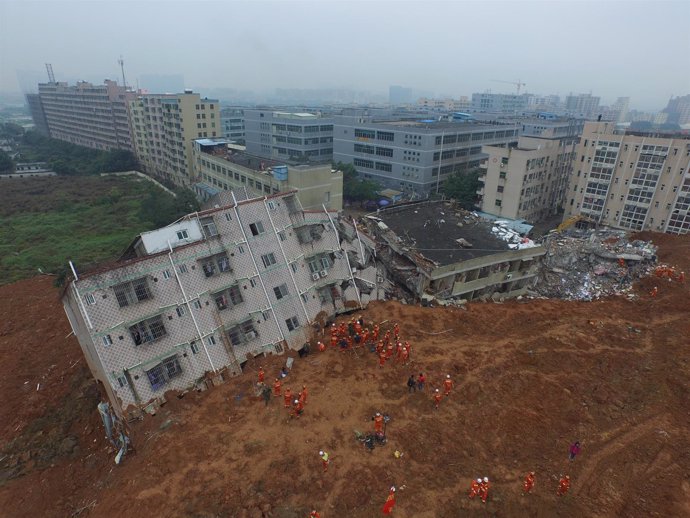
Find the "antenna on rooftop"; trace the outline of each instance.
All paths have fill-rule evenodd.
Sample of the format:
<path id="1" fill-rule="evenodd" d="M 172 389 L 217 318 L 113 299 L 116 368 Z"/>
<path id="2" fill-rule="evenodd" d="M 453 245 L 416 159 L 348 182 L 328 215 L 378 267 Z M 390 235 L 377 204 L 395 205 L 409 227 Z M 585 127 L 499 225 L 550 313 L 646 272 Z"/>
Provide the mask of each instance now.
<path id="1" fill-rule="evenodd" d="M 52 67 L 52 64 L 48 63 L 45 64 L 49 79 L 50 84 L 51 83 L 56 83 L 55 78 Z"/>
<path id="2" fill-rule="evenodd" d="M 122 73 L 123 86 L 126 90 L 126 84 L 124 68 L 124 61 L 122 56 L 122 54 L 118 60 L 118 64 L 120 65 Z"/>

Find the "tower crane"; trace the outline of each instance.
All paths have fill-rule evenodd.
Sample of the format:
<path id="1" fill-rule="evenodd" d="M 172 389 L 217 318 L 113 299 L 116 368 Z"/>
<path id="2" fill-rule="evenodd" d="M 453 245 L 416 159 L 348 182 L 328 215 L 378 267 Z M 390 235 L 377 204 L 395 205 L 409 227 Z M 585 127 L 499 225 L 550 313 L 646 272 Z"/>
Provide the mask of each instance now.
<path id="1" fill-rule="evenodd" d="M 526 83 L 520 82 L 522 81 L 518 79 L 518 81 L 514 81 L 496 80 L 491 80 L 491 81 L 504 83 L 511 84 L 515 85 L 517 88 L 517 95 L 521 94 L 520 93 L 520 90 L 522 86 L 526 86 Z"/>

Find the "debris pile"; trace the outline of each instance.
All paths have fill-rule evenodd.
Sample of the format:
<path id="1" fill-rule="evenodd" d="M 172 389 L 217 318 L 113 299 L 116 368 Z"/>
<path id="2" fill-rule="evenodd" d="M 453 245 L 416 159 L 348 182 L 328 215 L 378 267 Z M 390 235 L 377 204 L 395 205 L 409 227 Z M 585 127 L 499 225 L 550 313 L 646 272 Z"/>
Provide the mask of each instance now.
<path id="1" fill-rule="evenodd" d="M 509 249 L 520 249 L 531 248 L 539 246 L 527 237 L 523 237 L 516 231 L 510 228 L 507 221 L 496 220 L 491 230 L 494 235 L 500 239 L 508 243 Z"/>
<path id="2" fill-rule="evenodd" d="M 649 274 L 654 270 L 657 259 L 657 247 L 650 242 L 636 240 L 629 243 L 627 231 L 605 229 L 593 230 L 575 231 L 567 235 L 554 233 L 545 237 L 543 245 L 547 251 L 543 259 L 541 272 L 534 289 L 537 295 L 568 300 L 581 300 L 588 301 L 612 295 L 625 295 L 629 298 L 634 298 L 634 294 L 630 292 L 634 281 Z"/>

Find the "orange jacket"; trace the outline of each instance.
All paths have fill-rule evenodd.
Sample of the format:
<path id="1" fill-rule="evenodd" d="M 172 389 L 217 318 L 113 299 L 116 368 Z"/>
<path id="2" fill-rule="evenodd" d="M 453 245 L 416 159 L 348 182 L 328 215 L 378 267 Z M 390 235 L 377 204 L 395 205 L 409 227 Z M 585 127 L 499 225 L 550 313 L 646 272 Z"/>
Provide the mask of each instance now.
<path id="1" fill-rule="evenodd" d="M 260 368 L 258 372 L 258 381 L 263 384 L 265 376 L 264 372 L 262 368 Z"/>
<path id="2" fill-rule="evenodd" d="M 375 432 L 382 432 L 383 430 L 383 425 L 384 421 L 383 416 L 378 415 L 374 419 L 374 426 Z"/>
<path id="3" fill-rule="evenodd" d="M 445 391 L 449 393 L 453 386 L 453 383 L 451 379 L 445 379 L 443 383 Z"/>

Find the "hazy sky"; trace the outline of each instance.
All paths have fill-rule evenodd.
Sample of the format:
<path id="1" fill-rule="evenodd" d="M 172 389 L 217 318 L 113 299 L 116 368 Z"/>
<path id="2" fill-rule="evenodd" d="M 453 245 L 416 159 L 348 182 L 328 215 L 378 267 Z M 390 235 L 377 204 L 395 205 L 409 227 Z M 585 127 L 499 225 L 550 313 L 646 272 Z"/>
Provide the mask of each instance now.
<path id="1" fill-rule="evenodd" d="M 506 1 L 382 1 L 221 1 L 106 0 L 70 1 L 0 0 L 0 92 L 19 91 L 17 71 L 37 71 L 45 78 L 44 63 L 51 62 L 58 80 L 77 77 L 94 80 L 120 77 L 117 59 L 123 54 L 129 84 L 143 74 L 183 74 L 187 87 L 223 87 L 245 89 L 344 87 L 385 93 L 392 83 L 432 91 L 439 95 L 469 95 L 477 91 L 512 93 L 515 87 L 490 80 L 524 80 L 527 92 L 544 93 L 592 92 L 608 104 L 618 96 L 631 96 L 631 107 L 654 110 L 663 108 L 671 95 L 690 94 L 690 1 Z"/>

